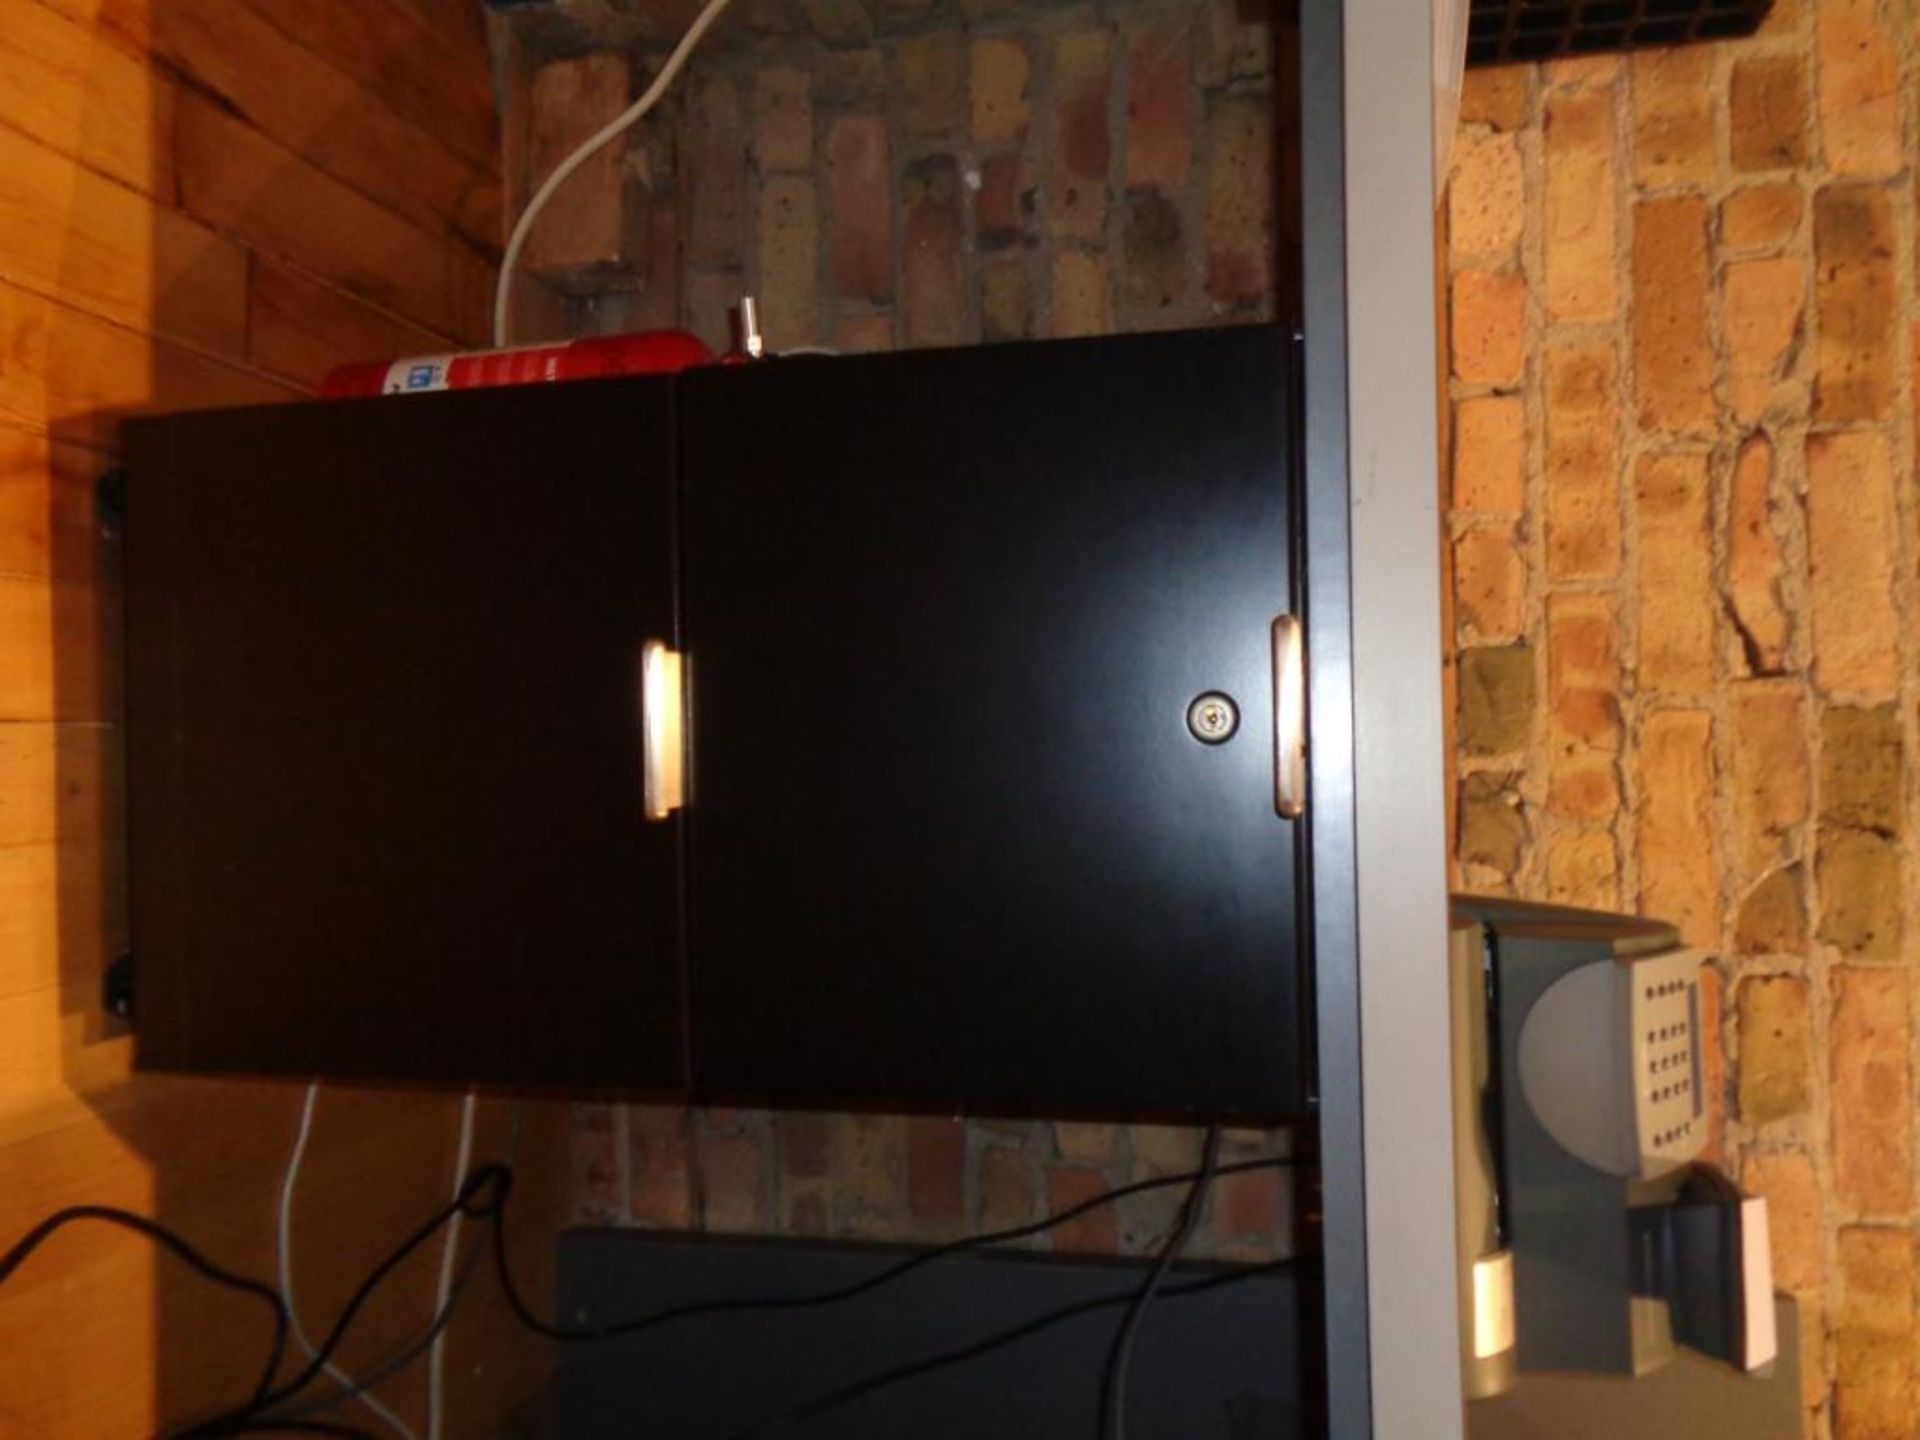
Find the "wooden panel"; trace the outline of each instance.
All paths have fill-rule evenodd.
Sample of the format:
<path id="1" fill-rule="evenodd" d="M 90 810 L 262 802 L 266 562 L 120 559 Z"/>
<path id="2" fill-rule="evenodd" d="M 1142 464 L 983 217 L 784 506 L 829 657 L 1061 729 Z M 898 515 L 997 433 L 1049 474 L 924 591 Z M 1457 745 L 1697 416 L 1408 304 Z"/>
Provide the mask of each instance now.
<path id="1" fill-rule="evenodd" d="M 458 346 L 451 338 L 389 314 L 279 262 L 256 255 L 251 279 L 247 348 L 249 360 L 259 368 L 308 389 L 315 389 L 330 369 L 341 363 L 441 352 Z"/>
<path id="2" fill-rule="evenodd" d="M 500 167 L 494 108 L 490 92 L 471 83 L 476 65 L 483 71 L 489 59 L 477 23 L 481 12 L 478 0 L 462 7 L 473 22 L 455 37 L 436 30 L 402 0 L 368 0 L 344 5 L 335 0 L 246 0 L 267 21 L 379 95 L 393 110 L 446 143 L 451 149 L 493 173 Z M 420 64 L 422 54 L 433 53 L 437 63 Z"/>
<path id="3" fill-rule="evenodd" d="M 81 163 L 164 200 L 173 194 L 170 156 L 162 140 L 171 126 L 172 86 L 107 38 L 94 34 L 38 3 L 18 3 L 8 4 L 5 24 L 0 26 L 0 122 L 34 136 Z"/>
<path id="4" fill-rule="evenodd" d="M 100 29 L 176 71 L 259 131 L 388 208 L 435 233 L 459 234 L 489 253 L 501 243 L 496 161 L 458 156 L 433 133 L 390 110 L 382 93 L 360 78 L 338 70 L 251 9 L 224 0 L 54 0 L 98 13 Z"/>
<path id="5" fill-rule="evenodd" d="M 0 126 L 0 277 L 133 328 L 197 344 L 238 358 L 243 354 L 246 317 L 246 254 L 237 244 L 119 183 L 75 166 L 57 150 Z"/>
<path id="6" fill-rule="evenodd" d="M 176 149 L 182 207 L 270 255 L 279 256 L 432 329 L 475 340 L 486 335 L 493 267 L 468 251 L 415 226 L 262 135 L 204 96 L 184 92 L 179 98 Z"/>
<path id="7" fill-rule="evenodd" d="M 118 671 L 112 545 L 100 539 L 92 500 L 122 413 L 287 399 L 328 364 L 449 334 L 482 337 L 492 273 L 453 231 L 456 221 L 494 243 L 499 189 L 482 135 L 491 99 L 477 7 L 468 0 L 341 0 L 332 6 L 263 0 L 253 9 L 129 0 L 14 0 L 0 25 L 0 1246 L 62 1204 L 119 1203 L 174 1224 L 223 1264 L 270 1277 L 274 1194 L 299 1104 L 296 1086 L 133 1075 L 130 1044 L 98 1009 L 100 975 L 125 942 L 119 754 L 110 676 Z M 36 1440 L 147 1434 L 230 1403 L 249 1385 L 268 1333 L 261 1308 L 210 1288 L 136 1238 L 93 1225 L 64 1234 L 0 1290 L 0 1435 Z M 325 1097 L 297 1212 L 297 1287 L 314 1330 L 372 1259 L 441 1201 L 449 1185 L 456 1097 L 369 1090 Z M 548 1352 L 517 1333 L 482 1284 L 450 1338 L 451 1437 L 482 1434 L 537 1380 Z M 520 1150 L 530 1177 L 518 1204 L 521 1265 L 537 1297 L 558 1200 L 561 1107 L 537 1107 Z M 382 1351 L 425 1315 L 433 1261 L 424 1257 L 397 1276 L 347 1353 Z M 180 139 L 195 172 L 196 219 L 178 210 L 174 139 L 180 90 L 169 67 L 225 89 L 284 145 L 202 93 Z M 396 107 L 440 103 L 450 125 L 408 124 L 368 95 L 390 91 Z M 177 52 L 150 68 L 144 48 L 149 4 Z M 423 1381 L 416 1372 L 394 1394 L 416 1425 L 423 1419 Z M 504 1106 L 483 1105 L 482 1152 L 498 1148 Z"/>
<path id="8" fill-rule="evenodd" d="M 112 448 L 118 421 L 130 414 L 159 410 L 270 402 L 294 398 L 298 392 L 280 382 L 132 330 L 0 280 L 0 336 L 6 337 L 7 364 L 0 366 L 0 413 L 69 442 Z"/>

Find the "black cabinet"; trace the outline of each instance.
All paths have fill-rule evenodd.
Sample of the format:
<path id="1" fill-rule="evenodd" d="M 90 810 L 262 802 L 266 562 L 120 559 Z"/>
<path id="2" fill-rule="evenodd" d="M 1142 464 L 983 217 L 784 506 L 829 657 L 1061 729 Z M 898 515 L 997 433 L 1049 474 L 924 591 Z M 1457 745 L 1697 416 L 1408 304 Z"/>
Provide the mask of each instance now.
<path id="1" fill-rule="evenodd" d="M 664 381 L 280 407 L 181 416 L 130 426 L 125 534 L 130 898 L 139 1061 L 150 1067 L 676 1089 L 685 1078 L 677 832 L 642 820 L 636 670 L 644 638 L 671 633 L 675 603 L 672 387 Z"/>
<path id="2" fill-rule="evenodd" d="M 1276 1113 L 1299 1103 L 1295 827 L 1275 811 L 1271 625 L 1290 605 L 1284 338 L 1276 330 L 1239 331 L 771 365 L 688 377 L 682 413 L 687 565 L 684 618 L 695 700 L 694 802 L 688 813 L 693 1082 L 715 1096 L 958 1108 Z M 1224 744 L 1199 743 L 1185 719 L 1190 702 L 1212 691 L 1232 698 L 1241 726 Z"/>
<path id="3" fill-rule="evenodd" d="M 1305 833 L 1276 809 L 1274 618 L 1295 609 L 1290 346 L 1280 330 L 1247 329 L 888 356 L 773 361 L 682 376 L 175 417 L 134 428 L 127 526 L 132 904 L 141 1060 L 145 1065 L 597 1087 L 740 1102 L 1005 1112 L 1268 1117 L 1299 1110 L 1307 1092 L 1307 976 L 1298 903 Z M 656 637 L 687 654 L 688 804 L 651 824 L 641 806 L 640 653 Z M 1188 708 L 1209 693 L 1230 700 L 1238 728 L 1215 744 L 1195 738 Z"/>

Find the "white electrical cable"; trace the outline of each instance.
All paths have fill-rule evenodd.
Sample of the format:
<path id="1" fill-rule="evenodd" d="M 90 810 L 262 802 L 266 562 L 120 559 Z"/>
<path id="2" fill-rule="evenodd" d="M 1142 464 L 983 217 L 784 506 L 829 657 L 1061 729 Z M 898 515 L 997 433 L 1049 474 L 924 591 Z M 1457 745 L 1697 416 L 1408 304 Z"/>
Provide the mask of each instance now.
<path id="1" fill-rule="evenodd" d="M 640 120 L 657 104 L 692 54 L 702 37 L 726 8 L 730 0 L 710 0 L 666 60 L 644 93 L 629 107 L 567 156 L 536 190 L 511 231 L 497 278 L 493 323 L 493 344 L 504 347 L 509 339 L 509 305 L 512 281 L 532 224 L 554 193 L 590 156 Z"/>
<path id="2" fill-rule="evenodd" d="M 440 1440 L 443 1416 L 445 1343 L 448 1331 L 444 1329 L 435 1338 L 429 1351 L 427 1440 Z M 459 1201 L 471 1165 L 475 1126 L 476 1092 L 469 1088 L 462 1100 L 459 1135 L 454 1171 L 452 1200 Z M 458 1242 L 464 1212 L 456 1208 L 448 1224 L 442 1250 L 440 1268 L 432 1314 L 440 1315 L 448 1305 L 454 1284 Z"/>
<path id="3" fill-rule="evenodd" d="M 302 1326 L 294 1294 L 292 1270 L 292 1206 L 299 1175 L 310 1136 L 320 1083 L 314 1080 L 306 1089 L 294 1142 L 283 1177 L 279 1199 L 277 1234 L 278 1287 L 286 1305 L 291 1335 L 310 1359 L 317 1357 L 317 1348 Z M 370 1393 L 356 1393 L 356 1400 L 405 1440 L 417 1440 L 415 1433 L 395 1412 Z M 355 1379 L 330 1360 L 323 1366 L 325 1374 L 344 1386 L 357 1389 Z"/>

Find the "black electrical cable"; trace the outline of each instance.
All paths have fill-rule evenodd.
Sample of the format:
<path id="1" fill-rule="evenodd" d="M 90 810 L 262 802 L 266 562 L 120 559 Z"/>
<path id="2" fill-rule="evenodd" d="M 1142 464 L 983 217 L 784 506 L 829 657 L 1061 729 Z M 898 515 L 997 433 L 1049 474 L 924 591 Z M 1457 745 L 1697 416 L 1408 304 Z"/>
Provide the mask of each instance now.
<path id="1" fill-rule="evenodd" d="M 506 1242 L 502 1218 L 494 1222 L 495 1263 L 506 1300 L 523 1324 L 546 1338 L 564 1342 L 590 1342 L 630 1336 L 655 1327 L 700 1316 L 814 1307 L 837 1303 L 869 1293 L 935 1261 L 973 1249 L 1025 1239 L 1058 1227 L 1087 1213 L 1138 1193 L 1200 1181 L 1202 1170 L 1154 1177 L 1119 1186 L 1028 1224 L 970 1236 L 917 1253 L 869 1277 L 834 1290 L 804 1296 L 764 1297 L 706 1302 L 673 1307 L 633 1319 L 595 1326 L 567 1327 L 544 1321 L 526 1304 L 511 1276 L 506 1257 Z M 1214 1167 L 1219 1175 L 1290 1166 L 1299 1163 L 1294 1157 L 1266 1157 Z"/>
<path id="2" fill-rule="evenodd" d="M 446 1303 L 425 1329 L 387 1358 L 352 1379 L 351 1383 L 303 1400 L 280 1413 L 285 1419 L 296 1420 L 315 1415 L 352 1401 L 386 1383 L 424 1357 L 454 1318 L 456 1309 L 489 1252 L 489 1242 L 482 1236 L 474 1240 L 461 1261 Z"/>
<path id="3" fill-rule="evenodd" d="M 748 1430 L 733 1433 L 727 1440 L 755 1440 L 762 1435 L 803 1422 L 907 1381 L 982 1357 L 1072 1319 L 1125 1305 L 1139 1305 L 1139 1291 L 1132 1290 L 1074 1303 L 975 1342 L 885 1370 L 867 1378 L 829 1391 L 760 1423 Z M 1165 1288 L 1161 1293 L 1170 1299 L 1211 1291 L 1285 1269 L 1297 1263 L 1289 1258 L 1213 1275 Z"/>
<path id="4" fill-rule="evenodd" d="M 1108 1360 L 1103 1391 L 1101 1433 L 1111 1440 L 1124 1440 L 1127 1379 L 1133 1346 L 1142 1320 L 1162 1282 L 1197 1228 L 1218 1164 L 1221 1130 L 1217 1125 L 1207 1129 L 1201 1166 L 1183 1207 L 1179 1223 L 1167 1241 L 1124 1318 Z"/>
<path id="5" fill-rule="evenodd" d="M 333 1357 L 358 1313 L 392 1271 L 429 1240 L 458 1213 L 476 1221 L 498 1220 L 512 1188 L 512 1170 L 500 1165 L 486 1165 L 472 1171 L 454 1199 L 443 1206 L 375 1267 L 352 1295 L 328 1335 L 305 1368 L 287 1382 L 256 1397 L 244 1405 L 194 1425 L 178 1433 L 173 1440 L 211 1440 L 237 1433 L 259 1422 L 262 1414 L 298 1394 L 323 1373 L 325 1363 Z"/>
<path id="6" fill-rule="evenodd" d="M 342 1440 L 384 1440 L 381 1436 L 372 1431 L 344 1424 L 320 1421 L 260 1419 L 243 1423 L 221 1432 L 226 1435 L 269 1434 L 303 1434 L 338 1437 Z"/>
<path id="7" fill-rule="evenodd" d="M 274 1333 L 268 1361 L 249 1403 L 249 1409 L 263 1406 L 285 1353 L 289 1330 L 288 1310 L 278 1292 L 263 1282 L 229 1271 L 206 1257 L 192 1244 L 160 1223 L 135 1213 L 108 1206 L 82 1205 L 61 1209 L 40 1222 L 0 1258 L 0 1284 L 4 1284 L 37 1249 L 64 1226 L 86 1219 L 115 1225 L 136 1232 L 183 1261 L 201 1276 L 219 1285 L 258 1298 L 270 1307 L 274 1318 Z"/>

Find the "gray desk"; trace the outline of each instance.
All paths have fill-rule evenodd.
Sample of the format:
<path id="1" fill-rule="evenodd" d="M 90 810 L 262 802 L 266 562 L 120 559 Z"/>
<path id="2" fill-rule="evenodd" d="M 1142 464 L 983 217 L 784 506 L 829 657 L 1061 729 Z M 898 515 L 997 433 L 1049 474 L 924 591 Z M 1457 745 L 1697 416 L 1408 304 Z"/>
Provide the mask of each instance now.
<path id="1" fill-rule="evenodd" d="M 1790 1298 L 1775 1299 L 1780 1353 L 1769 1376 L 1741 1376 L 1727 1367 L 1683 1350 L 1672 1363 L 1639 1380 L 1573 1375 L 1525 1375 L 1509 1394 L 1468 1406 L 1468 1440 L 1680 1440 L 1796 1440 L 1801 1435 L 1797 1307 Z"/>

